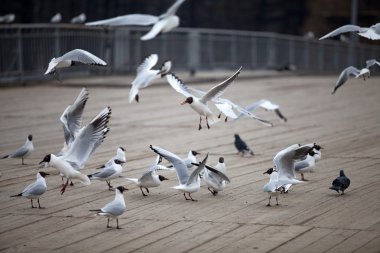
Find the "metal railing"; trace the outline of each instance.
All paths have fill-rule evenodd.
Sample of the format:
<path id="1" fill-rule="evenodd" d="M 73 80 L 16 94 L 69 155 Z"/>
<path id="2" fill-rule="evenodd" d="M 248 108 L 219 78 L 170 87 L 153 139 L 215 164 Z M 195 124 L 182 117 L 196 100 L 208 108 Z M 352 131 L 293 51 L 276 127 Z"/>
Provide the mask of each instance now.
<path id="1" fill-rule="evenodd" d="M 223 30 L 178 28 L 169 33 L 161 35 L 151 41 L 141 41 L 140 37 L 150 29 L 148 28 L 133 27 L 121 28 L 88 27 L 83 25 L 55 24 L 32 24 L 30 25 L 6 25 L 0 26 L 0 83 L 15 82 L 21 82 L 31 80 L 44 80 L 49 79 L 43 75 L 51 58 L 60 56 L 70 50 L 80 48 L 88 51 L 103 59 L 110 65 L 106 68 L 96 67 L 85 67 L 69 68 L 61 72 L 64 76 L 107 75 L 134 72 L 145 56 L 155 53 L 159 55 L 161 62 L 167 59 L 172 60 L 174 70 L 189 70 L 236 69 L 237 65 L 251 70 L 260 69 L 274 69 L 291 64 L 296 66 L 297 70 L 312 72 L 337 72 L 350 65 L 362 67 L 367 59 L 380 58 L 380 46 L 363 44 L 354 45 L 332 40 L 326 40 L 322 41 L 306 39 L 302 37 L 263 32 L 254 32 Z"/>

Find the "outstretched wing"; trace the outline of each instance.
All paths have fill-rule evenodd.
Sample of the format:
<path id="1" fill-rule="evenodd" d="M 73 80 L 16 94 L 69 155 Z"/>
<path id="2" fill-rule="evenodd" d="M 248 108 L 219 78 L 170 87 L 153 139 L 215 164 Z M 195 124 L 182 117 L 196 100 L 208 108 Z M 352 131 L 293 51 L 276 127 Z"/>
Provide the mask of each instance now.
<path id="1" fill-rule="evenodd" d="M 127 14 L 129 15 L 125 15 L 107 19 L 91 22 L 87 22 L 86 25 L 91 26 L 120 26 L 137 25 L 146 26 L 151 25 L 157 22 L 160 19 L 156 16 L 143 14 Z"/>
<path id="2" fill-rule="evenodd" d="M 107 66 L 107 63 L 105 62 L 101 59 L 87 51 L 80 49 L 75 49 L 67 53 L 60 57 L 60 60 L 70 60 L 76 62 L 78 62 L 89 65 L 94 65 Z"/>
<path id="3" fill-rule="evenodd" d="M 172 88 L 179 93 L 180 93 L 186 97 L 191 97 L 193 96 L 190 91 L 189 87 L 186 84 L 182 83 L 184 82 L 172 73 L 171 73 L 167 75 L 167 79 Z"/>
<path id="4" fill-rule="evenodd" d="M 178 9 L 182 4 L 182 3 L 186 1 L 184 0 L 177 0 L 164 14 L 160 15 L 160 18 L 162 18 L 166 17 L 170 15 L 174 15 Z"/>
<path id="5" fill-rule="evenodd" d="M 325 35 L 318 40 L 323 40 L 323 39 L 336 36 L 342 33 L 351 32 L 356 32 L 362 30 L 362 28 L 358 26 L 354 25 L 344 25 Z"/>

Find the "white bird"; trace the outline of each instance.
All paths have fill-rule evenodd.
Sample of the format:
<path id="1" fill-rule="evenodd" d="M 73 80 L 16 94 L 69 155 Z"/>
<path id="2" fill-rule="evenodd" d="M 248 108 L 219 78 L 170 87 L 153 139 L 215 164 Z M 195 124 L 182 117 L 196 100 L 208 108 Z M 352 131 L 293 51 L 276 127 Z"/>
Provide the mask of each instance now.
<path id="1" fill-rule="evenodd" d="M 53 58 L 49 63 L 49 65 L 44 75 L 51 74 L 57 74 L 57 69 L 64 68 L 77 65 L 80 64 L 90 65 L 107 66 L 107 63 L 102 60 L 96 56 L 87 51 L 80 49 L 75 49 L 73 50 L 68 52 L 62 56 L 57 58 Z"/>
<path id="2" fill-rule="evenodd" d="M 37 173 L 37 177 L 36 181 L 31 184 L 30 184 L 20 193 L 16 195 L 10 196 L 12 197 L 16 197 L 21 196 L 27 198 L 31 200 L 31 206 L 32 208 L 36 208 L 33 204 L 33 199 L 37 199 L 38 205 L 39 208 L 43 208 L 40 205 L 39 199 L 41 195 L 42 195 L 46 192 L 47 188 L 46 179 L 45 181 L 45 176 L 50 174 L 41 171 Z"/>
<path id="3" fill-rule="evenodd" d="M 59 157 L 52 154 L 46 155 L 40 164 L 49 165 L 59 170 L 67 179 L 61 190 L 61 194 L 64 193 L 70 179 L 78 179 L 82 184 L 88 185 L 91 183 L 89 178 L 85 175 L 79 172 L 78 170 L 84 167 L 85 164 L 95 150 L 103 141 L 106 135 L 109 130 L 107 126 L 111 113 L 111 109 L 108 107 L 102 110 L 89 124 L 81 129 L 65 154 Z"/>
<path id="4" fill-rule="evenodd" d="M 158 54 L 152 54 L 143 61 L 143 62 L 137 69 L 137 75 L 133 81 L 132 80 L 132 85 L 131 89 L 129 93 L 129 100 L 130 104 L 134 99 L 139 103 L 139 89 L 145 88 L 151 85 L 153 81 L 163 77 L 170 71 L 172 65 L 170 61 L 165 61 L 159 70 L 151 69 L 156 65 L 158 61 Z"/>
<path id="5" fill-rule="evenodd" d="M 279 118 L 285 122 L 287 122 L 287 118 L 282 114 L 279 108 L 279 105 L 275 104 L 270 101 L 266 99 L 262 99 L 258 101 L 246 107 L 245 106 L 245 110 L 252 112 L 254 110 L 261 108 L 267 111 L 274 111 Z M 242 113 L 236 118 L 238 119 L 244 116 L 244 114 Z"/>
<path id="6" fill-rule="evenodd" d="M 98 215 L 102 216 L 106 216 L 108 219 L 107 224 L 107 228 L 111 228 L 111 226 L 109 226 L 109 223 L 110 219 L 116 219 L 117 225 L 116 229 L 120 229 L 118 222 L 118 217 L 123 214 L 126 210 L 125 200 L 124 199 L 123 192 L 128 189 L 122 186 L 118 186 L 115 191 L 115 197 L 113 201 L 107 204 L 102 208 L 100 209 L 90 210 L 88 211 L 93 211 L 97 212 Z"/>
<path id="7" fill-rule="evenodd" d="M 350 32 L 357 32 L 357 34 L 363 37 L 373 40 L 379 40 L 380 38 L 380 22 L 376 24 L 369 27 L 370 28 L 365 27 L 361 27 L 354 25 L 350 25 L 352 24 L 342 26 L 329 33 L 325 35 L 318 40 L 321 40 L 327 38 L 336 36 L 343 33 Z"/>
<path id="8" fill-rule="evenodd" d="M 89 91 L 85 88 L 83 88 L 75 100 L 72 104 L 66 107 L 60 118 L 62 125 L 64 133 L 64 145 L 60 152 L 57 154 L 58 156 L 62 155 L 66 152 L 80 130 L 82 126 L 82 118 L 83 112 L 89 96 Z"/>
<path id="9" fill-rule="evenodd" d="M 295 164 L 295 172 L 301 174 L 301 180 L 303 181 L 307 181 L 304 177 L 304 173 L 312 172 L 313 171 L 315 166 L 316 160 L 314 156 L 315 153 L 313 153 L 307 155 L 306 159 L 298 161 Z"/>
<path id="10" fill-rule="evenodd" d="M 197 163 L 197 161 L 196 156 L 200 154 L 196 151 L 192 150 L 190 150 L 187 157 L 184 161 L 188 169 L 192 168 L 195 165 L 192 163 Z M 170 165 L 166 167 L 171 168 L 174 167 L 172 166 L 174 165 Z"/>
<path id="11" fill-rule="evenodd" d="M 116 159 L 115 158 L 110 165 L 106 165 L 100 172 L 98 172 L 88 175 L 89 180 L 95 180 L 106 181 L 106 182 L 108 186 L 109 190 L 113 190 L 113 187 L 111 184 L 111 179 L 118 178 L 121 174 L 123 170 L 123 169 L 122 165 L 126 162 Z"/>
<path id="12" fill-rule="evenodd" d="M 178 9 L 185 0 L 177 0 L 165 13 L 159 16 L 148 15 L 146 14 L 133 14 L 125 15 L 103 20 L 92 22 L 85 23 L 87 25 L 92 26 L 96 25 L 113 26 L 139 25 L 143 26 L 154 25 L 148 33 L 141 37 L 141 40 L 149 40 L 154 38 L 161 33 L 166 33 L 170 31 L 179 26 L 180 21 L 179 17 L 175 15 Z"/>
<path id="13" fill-rule="evenodd" d="M 96 169 L 100 169 L 104 168 L 108 166 L 112 166 L 110 165 L 113 164 L 114 160 L 119 160 L 123 162 L 124 163 L 126 163 L 125 148 L 121 147 L 118 147 L 116 151 L 116 155 L 110 159 L 104 164 Z"/>
<path id="14" fill-rule="evenodd" d="M 238 71 L 230 77 L 224 81 L 217 85 L 212 88 L 202 96 L 199 98 L 193 95 L 187 85 L 186 85 L 178 78 L 173 74 L 168 74 L 167 79 L 172 88 L 186 97 L 187 97 L 185 101 L 180 104 L 183 105 L 188 103 L 193 110 L 197 112 L 200 116 L 199 125 L 199 130 L 203 129 L 202 128 L 201 123 L 203 115 L 206 119 L 206 124 L 208 128 L 210 128 L 209 123 L 213 124 L 219 121 L 218 117 L 212 112 L 208 106 L 208 102 L 212 100 L 214 97 L 218 97 L 222 95 L 226 88 L 230 85 L 240 72 L 241 66 Z"/>
<path id="15" fill-rule="evenodd" d="M 21 158 L 22 160 L 22 165 L 27 165 L 24 163 L 24 159 L 28 157 L 33 151 L 34 150 L 34 146 L 32 141 L 33 137 L 31 134 L 29 134 L 24 145 L 19 148 L 14 152 L 8 155 L 2 157 L 2 159 L 9 158 Z"/>
<path id="16" fill-rule="evenodd" d="M 362 71 L 352 66 L 349 66 L 342 71 L 338 79 L 332 92 L 333 95 L 337 90 L 340 87 L 348 80 L 349 76 L 353 76 L 356 78 L 357 78 L 365 74 L 370 70 L 367 69 Z M 365 77 L 363 77 L 364 79 L 365 81 Z"/>
<path id="17" fill-rule="evenodd" d="M 70 22 L 70 23 L 77 24 L 81 24 L 85 23 L 86 19 L 86 15 L 83 13 L 79 14 L 79 15 L 72 18 Z"/>
<path id="18" fill-rule="evenodd" d="M 174 154 L 166 150 L 156 146 L 149 146 L 153 151 L 172 163 L 176 171 L 179 182 L 179 186 L 174 186 L 173 188 L 183 192 L 185 199 L 195 201 L 191 196 L 191 192 L 192 193 L 199 191 L 200 187 L 200 179 L 199 174 L 205 167 L 206 161 L 207 163 L 208 153 L 203 160 L 198 166 L 198 168 L 194 169 L 190 175 L 189 174 L 188 169 L 185 163 L 181 158 Z M 212 171 L 222 176 L 225 174 L 220 173 L 216 170 L 210 167 L 206 167 L 207 169 Z M 186 193 L 188 194 L 189 198 L 186 197 Z M 226 177 L 225 180 L 229 180 Z"/>
<path id="19" fill-rule="evenodd" d="M 263 191 L 268 193 L 269 195 L 269 201 L 267 205 L 267 206 L 271 206 L 270 201 L 272 197 L 276 197 L 276 205 L 278 205 L 278 196 L 280 195 L 281 191 L 282 184 L 278 182 L 279 173 L 276 171 L 272 170 L 272 171 L 270 174 L 270 178 L 269 182 L 264 185 L 263 190 Z"/>
<path id="20" fill-rule="evenodd" d="M 3 15 L 5 16 L 0 16 L 0 23 L 12 23 L 15 19 L 16 15 L 15 17 L 15 14 L 11 13 L 12 14 Z"/>
<path id="21" fill-rule="evenodd" d="M 215 167 L 215 168 L 218 172 L 219 173 L 215 173 L 207 168 L 208 167 L 206 164 L 206 168 L 206 169 L 202 170 L 204 171 L 204 175 L 203 177 L 208 187 L 208 190 L 215 196 L 219 193 L 217 192 L 224 190 L 226 186 L 226 182 L 231 182 L 225 174 L 226 169 L 223 157 L 220 157 L 218 163 Z M 227 178 L 228 180 L 225 179 Z"/>
<path id="22" fill-rule="evenodd" d="M 143 188 L 145 189 L 148 194 L 149 192 L 149 188 L 156 187 L 160 186 L 162 181 L 166 180 L 170 180 L 169 179 L 163 176 L 156 173 L 157 170 L 164 170 L 169 169 L 164 166 L 158 164 L 162 161 L 160 155 L 157 155 L 157 157 L 150 167 L 148 171 L 144 172 L 143 175 L 139 178 L 126 178 L 127 180 L 132 182 L 137 185 L 140 189 L 144 197 L 148 195 L 144 193 Z"/>
<path id="23" fill-rule="evenodd" d="M 51 18 L 50 23 L 60 23 L 62 21 L 62 17 L 61 13 L 57 13 Z"/>

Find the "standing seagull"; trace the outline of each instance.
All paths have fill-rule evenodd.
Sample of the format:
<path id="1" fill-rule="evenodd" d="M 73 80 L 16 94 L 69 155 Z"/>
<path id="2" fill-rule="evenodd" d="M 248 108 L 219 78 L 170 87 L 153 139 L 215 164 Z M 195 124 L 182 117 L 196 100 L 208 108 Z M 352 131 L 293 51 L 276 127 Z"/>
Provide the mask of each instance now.
<path id="1" fill-rule="evenodd" d="M 125 148 L 121 147 L 118 147 L 116 151 L 116 155 L 112 158 L 106 162 L 106 163 L 96 169 L 101 169 L 107 167 L 107 166 L 111 166 L 116 159 L 123 162 L 124 163 L 126 163 Z"/>
<path id="2" fill-rule="evenodd" d="M 187 97 L 185 101 L 180 104 L 183 105 L 188 103 L 192 109 L 200 115 L 199 126 L 198 130 L 202 129 L 201 123 L 202 119 L 202 116 L 205 116 L 208 129 L 210 128 L 209 123 L 213 124 L 219 121 L 218 117 L 211 111 L 207 104 L 211 100 L 216 97 L 221 96 L 227 87 L 231 84 L 241 71 L 241 66 L 237 72 L 230 77 L 224 81 L 217 85 L 212 88 L 202 96 L 198 98 L 191 94 L 190 89 L 178 78 L 173 74 L 167 75 L 167 79 L 172 88 L 186 97 Z"/>
<path id="3" fill-rule="evenodd" d="M 2 157 L 2 159 L 9 158 L 21 158 L 22 160 L 22 165 L 26 165 L 24 162 L 24 158 L 27 158 L 31 153 L 34 149 L 33 143 L 32 141 L 33 137 L 30 133 L 30 135 L 28 135 L 27 139 L 24 145 L 19 148 L 13 153 Z"/>
<path id="4" fill-rule="evenodd" d="M 70 23 L 77 24 L 81 24 L 85 23 L 87 17 L 86 16 L 84 13 L 83 13 L 79 14 L 79 15 L 72 18 L 70 22 Z"/>
<path id="5" fill-rule="evenodd" d="M 268 183 L 264 185 L 263 190 L 263 191 L 268 193 L 269 195 L 269 201 L 267 205 L 269 207 L 271 206 L 270 201 L 272 197 L 276 197 L 276 205 L 280 205 L 278 203 L 278 196 L 279 196 L 281 192 L 281 188 L 282 186 L 280 182 L 279 184 L 278 177 L 279 176 L 278 172 L 272 169 L 272 170 L 269 169 L 266 173 L 270 174 L 270 179 Z"/>
<path id="6" fill-rule="evenodd" d="M 68 52 L 62 56 L 57 58 L 53 58 L 50 62 L 48 67 L 44 75 L 51 74 L 56 74 L 58 75 L 57 69 L 62 68 L 73 66 L 80 64 L 90 65 L 107 66 L 107 63 L 102 60 L 96 56 L 87 51 L 80 49 L 75 49 L 73 50 Z"/>
<path id="7" fill-rule="evenodd" d="M 234 144 L 237 150 L 238 150 L 238 154 L 242 154 L 240 155 L 243 156 L 246 154 L 244 153 L 249 153 L 252 157 L 254 154 L 254 153 L 246 143 L 242 140 L 238 134 L 236 134 L 234 135 L 235 139 Z"/>
<path id="8" fill-rule="evenodd" d="M 220 156 L 218 163 L 215 167 L 214 169 L 218 171 L 218 173 L 215 173 L 207 168 L 208 167 L 206 164 L 206 169 L 204 169 L 204 179 L 208 187 L 208 190 L 213 194 L 211 195 L 215 196 L 219 193 L 217 192 L 224 190 L 226 186 L 226 182 L 231 182 L 225 174 L 225 167 L 224 158 Z M 225 179 L 227 178 L 228 180 Z"/>
<path id="9" fill-rule="evenodd" d="M 46 192 L 47 188 L 46 179 L 45 181 L 45 176 L 50 174 L 43 172 L 38 172 L 36 181 L 29 185 L 19 194 L 11 196 L 11 197 L 15 197 L 22 196 L 27 198 L 31 200 L 31 206 L 32 208 L 36 208 L 33 204 L 33 199 L 37 199 L 39 209 L 40 208 L 42 208 L 39 201 L 39 197 Z"/>
<path id="10" fill-rule="evenodd" d="M 172 188 L 182 191 L 184 196 L 186 200 L 196 201 L 191 197 L 191 193 L 199 191 L 200 187 L 200 179 L 199 174 L 205 167 L 206 162 L 208 157 L 208 153 L 206 156 L 196 169 L 189 175 L 187 167 L 184 161 L 176 155 L 166 150 L 156 146 L 149 146 L 153 151 L 172 163 L 176 171 L 179 182 L 179 185 Z M 207 169 L 212 171 L 222 176 L 225 175 L 216 170 L 210 167 L 206 167 Z M 185 197 L 187 192 L 189 198 Z M 223 179 L 228 180 L 228 177 Z"/>
<path id="11" fill-rule="evenodd" d="M 342 33 L 351 32 L 357 32 L 360 36 L 373 40 L 379 40 L 380 38 L 380 22 L 376 24 L 369 27 L 370 28 L 365 27 L 361 27 L 354 25 L 344 25 L 325 35 L 318 40 L 321 40 L 327 38 L 336 36 Z"/>
<path id="12" fill-rule="evenodd" d="M 103 171 L 98 172 L 88 175 L 89 180 L 95 180 L 106 181 L 106 182 L 108 186 L 109 190 L 113 190 L 113 187 L 111 184 L 111 179 L 118 178 L 121 174 L 123 169 L 122 166 L 125 162 L 120 160 L 116 159 L 111 163 L 111 165 L 106 166 L 101 170 Z"/>
<path id="13" fill-rule="evenodd" d="M 103 141 L 109 130 L 107 126 L 111 113 L 111 109 L 108 107 L 102 110 L 88 125 L 80 130 L 74 141 L 64 155 L 58 157 L 53 154 L 47 154 L 39 164 L 49 165 L 59 170 L 67 179 L 61 190 L 61 194 L 64 193 L 70 179 L 78 179 L 82 184 L 88 185 L 91 183 L 89 178 L 85 175 L 79 172 L 78 170 L 84 167 L 89 158 L 95 150 Z"/>
<path id="14" fill-rule="evenodd" d="M 50 23 L 60 23 L 62 21 L 62 17 L 61 13 L 57 13 L 51 18 Z"/>
<path id="15" fill-rule="evenodd" d="M 349 187 L 350 183 L 350 179 L 346 177 L 346 176 L 343 170 L 340 170 L 340 175 L 332 182 L 332 186 L 329 189 L 337 191 L 339 194 L 340 190 L 342 192 L 341 195 L 344 195 L 344 191 Z"/>
<path id="16" fill-rule="evenodd" d="M 165 61 L 161 66 L 160 70 L 151 69 L 156 65 L 158 61 L 158 54 L 152 54 L 144 60 L 144 61 L 137 69 L 137 74 L 136 78 L 132 81 L 132 85 L 131 89 L 129 93 L 129 100 L 130 104 L 134 98 L 139 103 L 139 94 L 138 96 L 139 89 L 145 88 L 151 85 L 153 81 L 163 77 L 170 71 L 172 65 L 170 61 Z"/>
<path id="17" fill-rule="evenodd" d="M 144 197 L 148 195 L 144 193 L 143 188 L 145 189 L 147 193 L 149 193 L 149 189 L 148 188 L 156 187 L 160 186 L 161 182 L 165 180 L 169 180 L 169 179 L 161 175 L 157 175 L 156 171 L 159 170 L 164 169 L 168 169 L 165 167 L 158 164 L 162 161 L 161 157 L 158 154 L 156 159 L 148 171 L 143 173 L 143 175 L 139 178 L 125 178 L 128 180 L 132 182 L 137 185 L 140 189 Z"/>
<path id="18" fill-rule="evenodd" d="M 180 20 L 178 16 L 175 15 L 177 10 L 182 4 L 186 0 L 177 0 L 165 13 L 158 16 L 149 15 L 145 14 L 133 14 L 125 15 L 103 20 L 91 22 L 86 23 L 86 25 L 92 26 L 96 25 L 113 26 L 139 25 L 144 26 L 153 25 L 152 29 L 148 33 L 141 37 L 141 40 L 149 40 L 154 38 L 158 35 L 162 33 L 166 33 L 172 30 L 179 25 Z"/>
<path id="19" fill-rule="evenodd" d="M 112 219 L 116 219 L 117 223 L 117 229 L 120 229 L 118 222 L 118 217 L 123 214 L 126 210 L 125 200 L 124 199 L 123 192 L 129 189 L 122 187 L 124 186 L 118 186 L 115 191 L 115 199 L 111 202 L 107 204 L 102 208 L 100 209 L 90 210 L 88 211 L 93 211 L 97 212 L 98 215 L 105 216 L 108 218 L 107 224 L 107 228 L 112 228 L 109 224 L 110 218 Z"/>

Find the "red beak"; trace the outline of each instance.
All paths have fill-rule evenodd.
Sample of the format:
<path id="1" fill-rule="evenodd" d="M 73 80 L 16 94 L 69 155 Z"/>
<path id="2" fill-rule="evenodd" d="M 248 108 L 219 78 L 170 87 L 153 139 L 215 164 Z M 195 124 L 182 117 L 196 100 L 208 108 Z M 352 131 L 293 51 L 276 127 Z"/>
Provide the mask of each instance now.
<path id="1" fill-rule="evenodd" d="M 183 105 L 187 103 L 186 99 L 185 101 L 184 101 L 180 104 Z"/>

